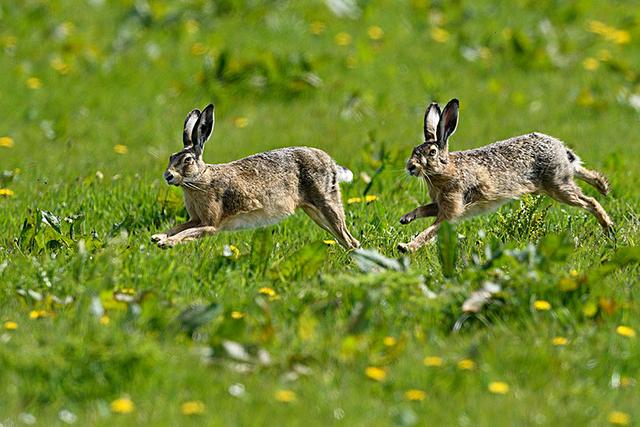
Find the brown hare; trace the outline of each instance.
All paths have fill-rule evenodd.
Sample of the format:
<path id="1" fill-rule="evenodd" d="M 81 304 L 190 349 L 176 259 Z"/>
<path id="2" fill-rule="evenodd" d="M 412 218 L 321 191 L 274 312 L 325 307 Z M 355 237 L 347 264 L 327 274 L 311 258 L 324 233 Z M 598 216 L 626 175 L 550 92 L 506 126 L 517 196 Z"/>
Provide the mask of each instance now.
<path id="1" fill-rule="evenodd" d="M 360 243 L 348 232 L 338 183 L 351 181 L 353 177 L 351 171 L 338 165 L 328 154 L 318 149 L 305 147 L 284 148 L 257 154 L 225 164 L 206 164 L 202 157 L 204 145 L 211 134 L 214 126 L 214 106 L 210 104 L 201 113 L 197 108 L 188 114 L 184 124 L 183 137 L 184 149 L 170 156 L 169 164 L 164 176 L 168 184 L 183 187 L 186 208 L 191 219 L 163 233 L 153 235 L 151 239 L 161 247 L 170 247 L 180 242 L 197 239 L 221 231 L 258 227 L 272 224 L 294 213 L 300 207 L 319 225 L 333 235 L 344 248 L 358 248 Z"/>
<path id="2" fill-rule="evenodd" d="M 601 174 L 583 167 L 577 155 L 556 138 L 540 133 L 534 133 L 515 137 L 479 148 L 456 152 L 449 152 L 448 139 L 455 132 L 458 121 L 459 101 L 452 98 L 441 113 L 438 103 L 431 103 L 427 109 L 424 120 L 424 143 L 416 147 L 406 165 L 409 174 L 426 179 L 432 203 L 418 207 L 400 218 L 401 224 L 407 224 L 418 218 L 435 216 L 435 221 L 410 242 L 398 244 L 398 249 L 403 252 L 413 252 L 429 241 L 436 233 L 441 223 L 475 215 L 496 208 L 502 204 L 528 194 L 545 194 L 563 203 L 585 209 L 594 215 L 608 235 L 613 232 L 613 223 L 601 205 L 593 198 L 585 195 L 573 179 L 578 178 L 593 186 L 605 196 L 609 190 L 608 180 Z"/>

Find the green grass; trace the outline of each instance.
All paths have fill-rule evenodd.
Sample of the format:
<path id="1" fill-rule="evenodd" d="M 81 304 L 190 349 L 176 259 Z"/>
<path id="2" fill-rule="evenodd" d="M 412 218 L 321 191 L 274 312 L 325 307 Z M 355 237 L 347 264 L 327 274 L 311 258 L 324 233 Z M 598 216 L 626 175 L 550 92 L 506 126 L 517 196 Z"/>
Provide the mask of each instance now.
<path id="1" fill-rule="evenodd" d="M 640 10 L 635 2 L 547 1 L 488 2 L 360 1 L 356 18 L 338 17 L 323 2 L 249 1 L 33 1 L 0 5 L 0 136 L 8 147 L 1 147 L 0 186 L 13 194 L 0 198 L 0 382 L 0 426 L 37 420 L 38 425 L 62 424 L 71 417 L 79 424 L 310 425 L 605 425 L 613 410 L 624 412 L 635 425 L 640 419 L 637 391 L 640 369 L 639 340 L 615 333 L 620 324 L 640 331 L 638 296 L 639 227 L 638 110 L 632 106 L 640 93 Z M 616 223 L 616 240 L 607 240 L 590 214 L 540 198 L 527 197 L 492 214 L 460 222 L 444 238 L 404 260 L 393 270 L 363 271 L 351 254 L 321 241 L 332 238 L 301 213 L 267 229 L 222 234 L 162 251 L 150 243 L 150 235 L 186 219 L 180 191 L 166 186 L 160 177 L 171 153 L 181 148 L 181 123 L 190 109 L 216 103 L 216 129 L 203 154 L 208 162 L 223 162 L 272 148 L 301 144 L 321 148 L 355 172 L 355 183 L 343 185 L 344 199 L 363 196 L 368 186 L 361 174 L 374 178 L 367 193 L 379 196 L 375 202 L 346 204 L 349 228 L 365 247 L 395 260 L 395 246 L 427 226 L 426 220 L 400 227 L 399 216 L 429 199 L 423 185 L 403 172 L 404 162 L 420 139 L 423 108 L 434 98 L 442 103 L 455 96 L 461 100 L 460 127 L 451 141 L 451 149 L 466 149 L 535 130 L 562 138 L 591 167 L 608 175 L 614 191 L 605 199 L 590 188 Z M 501 291 L 476 315 L 464 316 L 461 304 L 487 281 L 501 285 Z M 127 396 L 136 406 L 130 414 L 114 414 L 110 403 Z M 203 401 L 204 413 L 190 417 L 181 413 L 182 402 Z M 366 367 L 381 367 L 387 375 L 381 382 L 366 377 Z M 425 391 L 426 399 L 412 403 L 404 394 L 410 388 Z M 488 384 L 499 381 L 509 384 L 506 395 L 490 393 Z M 278 402 L 279 389 L 295 392 L 294 402 Z M 425 367 L 425 356 L 442 357 L 442 367 Z M 341 47 L 334 39 L 340 31 L 350 34 L 351 43 Z M 385 33 L 376 41 L 367 32 L 376 25 Z M 535 310 L 536 300 L 549 301 L 550 311 Z M 612 27 L 594 34 L 594 19 Z M 471 371 L 457 367 L 464 358 L 475 362 Z M 225 256 L 225 245 L 237 246 L 239 255 Z M 553 337 L 566 337 L 566 346 L 552 345 Z M 125 155 L 113 151 L 118 144 L 128 147 Z"/>

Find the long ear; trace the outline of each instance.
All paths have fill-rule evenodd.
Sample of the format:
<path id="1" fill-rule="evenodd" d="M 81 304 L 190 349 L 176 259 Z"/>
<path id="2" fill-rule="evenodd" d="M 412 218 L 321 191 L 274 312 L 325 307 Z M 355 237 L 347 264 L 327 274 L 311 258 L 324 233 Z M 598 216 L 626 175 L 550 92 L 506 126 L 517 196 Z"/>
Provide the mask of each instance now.
<path id="1" fill-rule="evenodd" d="M 438 124 L 437 135 L 438 144 L 442 150 L 446 146 L 449 138 L 456 130 L 458 122 L 459 101 L 454 98 L 448 102 L 443 111 Z"/>
<path id="2" fill-rule="evenodd" d="M 436 102 L 432 102 L 427 108 L 424 118 L 424 132 L 425 142 L 437 140 L 437 129 L 441 113 L 441 110 Z"/>
<path id="3" fill-rule="evenodd" d="M 191 138 L 196 156 L 201 156 L 203 149 L 205 143 L 211 135 L 214 125 L 215 120 L 214 117 L 214 108 L 213 104 L 208 104 L 199 117 L 194 127 Z"/>
<path id="4" fill-rule="evenodd" d="M 184 124 L 183 133 L 183 143 L 185 147 L 192 145 L 191 137 L 196 123 L 201 113 L 199 109 L 195 109 L 187 114 Z"/>

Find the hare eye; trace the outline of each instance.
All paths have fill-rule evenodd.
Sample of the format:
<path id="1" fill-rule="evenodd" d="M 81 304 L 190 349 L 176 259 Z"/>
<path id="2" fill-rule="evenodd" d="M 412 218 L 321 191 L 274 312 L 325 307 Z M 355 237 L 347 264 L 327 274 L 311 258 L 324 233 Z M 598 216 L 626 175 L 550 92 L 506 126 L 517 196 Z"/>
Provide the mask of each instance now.
<path id="1" fill-rule="evenodd" d="M 437 154 L 437 150 L 435 148 L 431 148 L 433 149 L 430 149 L 428 154 L 433 157 L 434 156 Z"/>

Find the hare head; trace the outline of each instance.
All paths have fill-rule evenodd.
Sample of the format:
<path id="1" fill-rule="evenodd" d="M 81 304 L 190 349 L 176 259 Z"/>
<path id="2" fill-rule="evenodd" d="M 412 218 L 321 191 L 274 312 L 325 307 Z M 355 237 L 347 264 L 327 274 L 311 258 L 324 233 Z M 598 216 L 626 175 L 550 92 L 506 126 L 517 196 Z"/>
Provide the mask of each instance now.
<path id="1" fill-rule="evenodd" d="M 175 153 L 170 156 L 169 163 L 167 168 L 163 175 L 168 184 L 179 186 L 185 183 L 196 180 L 201 173 L 207 168 L 202 158 L 204 145 L 211 135 L 214 125 L 214 106 L 210 104 L 201 112 L 197 109 L 192 110 L 187 116 L 185 120 L 183 132 L 183 140 L 184 148 L 180 151 Z"/>
<path id="2" fill-rule="evenodd" d="M 437 103 L 434 102 L 430 104 L 425 113 L 424 122 L 424 143 L 414 148 L 411 156 L 406 165 L 408 172 L 414 176 L 426 176 L 443 174 L 449 162 L 448 138 L 455 132 L 458 121 L 458 115 L 459 103 L 457 99 L 453 99 L 447 103 L 442 113 Z"/>

